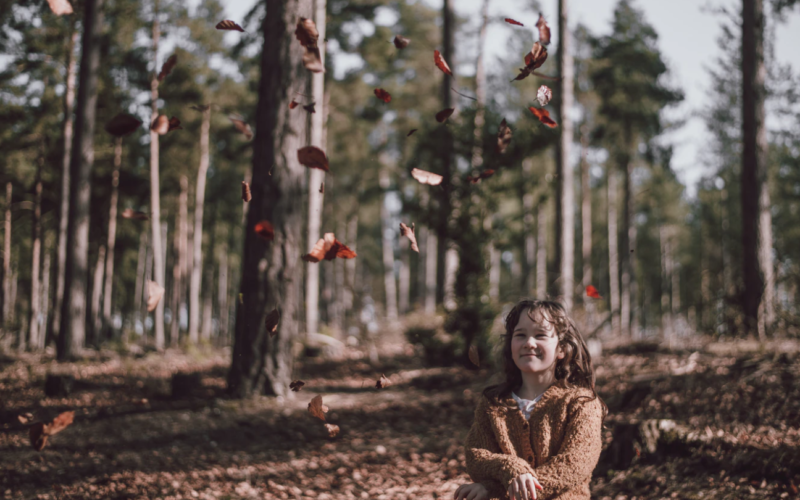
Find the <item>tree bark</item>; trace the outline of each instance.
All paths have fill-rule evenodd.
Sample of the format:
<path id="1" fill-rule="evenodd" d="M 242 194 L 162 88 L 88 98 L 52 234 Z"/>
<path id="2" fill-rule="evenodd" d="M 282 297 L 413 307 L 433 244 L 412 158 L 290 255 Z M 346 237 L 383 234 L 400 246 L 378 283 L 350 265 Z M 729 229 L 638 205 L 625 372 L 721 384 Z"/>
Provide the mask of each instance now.
<path id="1" fill-rule="evenodd" d="M 135 288 L 133 300 L 133 312 L 135 317 L 135 321 L 137 324 L 141 322 L 141 308 L 144 284 L 146 280 L 145 269 L 146 269 L 147 247 L 147 233 L 143 231 L 140 235 L 140 241 L 137 259 L 137 266 Z"/>
<path id="2" fill-rule="evenodd" d="M 583 269 L 582 286 L 584 289 L 592 284 L 592 206 L 589 163 L 588 162 L 589 130 L 589 124 L 585 123 L 580 127 L 581 139 L 581 193 L 582 265 Z M 593 304 L 589 300 L 586 304 Z"/>
<path id="3" fill-rule="evenodd" d="M 559 0 L 558 6 L 559 16 L 559 44 L 558 59 L 560 82 L 559 116 L 561 121 L 560 128 L 560 138 L 558 150 L 557 201 L 557 231 L 556 240 L 558 244 L 556 256 L 560 265 L 560 292 L 563 298 L 565 307 L 569 312 L 572 307 L 574 291 L 574 178 L 573 168 L 569 158 L 573 136 L 573 128 L 570 112 L 573 102 L 573 60 L 570 47 L 571 43 L 568 25 L 568 0 Z"/>
<path id="4" fill-rule="evenodd" d="M 82 56 L 76 107 L 75 132 L 71 154 L 70 175 L 69 215 L 67 237 L 67 256 L 65 266 L 65 291 L 62 305 L 61 320 L 57 342 L 57 357 L 59 361 L 65 361 L 78 354 L 84 344 L 86 321 L 86 300 L 91 190 L 90 183 L 91 171 L 94 161 L 94 140 L 97 94 L 98 72 L 100 56 L 104 0 L 87 0 L 85 4 L 84 29 L 82 40 Z"/>
<path id="5" fill-rule="evenodd" d="M 228 308 L 229 284 L 228 271 L 228 241 L 227 226 L 223 224 L 222 229 L 223 233 L 222 242 L 219 255 L 218 270 L 218 306 L 219 324 L 218 345 L 223 345 L 227 342 L 229 329 L 228 326 L 229 319 Z"/>
<path id="6" fill-rule="evenodd" d="M 74 48 L 78 38 L 78 32 L 73 21 L 69 38 L 67 44 L 66 78 L 64 96 L 64 117 L 62 127 L 62 145 L 63 153 L 62 157 L 61 188 L 59 215 L 58 244 L 56 266 L 56 289 L 53 302 L 53 315 L 46 345 L 50 340 L 58 337 L 61 320 L 61 314 L 65 284 L 65 272 L 67 249 L 67 240 L 68 220 L 70 201 L 70 164 L 73 134 L 73 116 L 75 95 L 76 59 L 74 55 Z"/>
<path id="7" fill-rule="evenodd" d="M 11 311 L 14 306 L 14 300 L 12 300 L 11 285 L 11 241 L 12 219 L 11 209 L 13 189 L 12 183 L 9 180 L 6 184 L 5 209 L 4 218 L 4 241 L 3 264 L 3 291 L 2 326 L 7 332 L 11 326 L 10 323 Z"/>
<path id="8" fill-rule="evenodd" d="M 170 330 L 170 345 L 177 346 L 179 341 L 180 331 L 180 312 L 184 303 L 184 282 L 186 263 L 188 196 L 188 179 L 186 175 L 182 175 L 180 179 L 179 211 L 176 217 L 176 226 L 174 240 L 174 251 L 176 256 L 173 263 L 173 277 L 171 307 L 173 317 Z"/>
<path id="9" fill-rule="evenodd" d="M 98 255 L 94 272 L 92 287 L 91 310 L 90 334 L 87 340 L 87 344 L 97 348 L 100 343 L 100 334 L 102 327 L 101 304 L 101 300 L 103 285 L 103 274 L 106 254 L 106 250 L 105 246 L 101 245 L 98 250 Z"/>
<path id="10" fill-rule="evenodd" d="M 163 287 L 165 283 L 160 222 L 160 182 L 159 159 L 159 135 L 151 129 L 150 134 L 150 173 L 151 207 L 152 248 L 154 270 L 154 281 Z M 159 0 L 154 1 L 154 17 L 152 31 L 152 40 L 154 69 L 151 82 L 151 124 L 158 116 L 158 88 L 159 82 L 157 78 L 158 66 L 158 48 L 160 36 L 160 27 L 158 18 Z M 155 310 L 154 323 L 156 349 L 160 351 L 164 349 L 164 301 L 160 300 Z"/>
<path id="11" fill-rule="evenodd" d="M 539 300 L 546 300 L 548 295 L 547 288 L 547 251 L 546 244 L 547 226 L 546 201 L 540 199 L 537 209 L 537 245 L 536 272 L 537 286 L 536 295 Z"/>
<path id="12" fill-rule="evenodd" d="M 36 350 L 40 343 L 39 337 L 41 333 L 39 320 L 40 312 L 40 281 L 42 241 L 41 212 L 42 190 L 42 171 L 44 166 L 45 156 L 43 143 L 38 161 L 35 185 L 35 199 L 32 228 L 32 253 L 31 276 L 29 328 L 27 347 L 31 350 Z"/>
<path id="13" fill-rule="evenodd" d="M 213 315 L 213 289 L 215 245 L 215 222 L 213 217 L 209 224 L 210 235 L 204 270 L 204 275 L 205 287 L 203 290 L 203 314 L 201 326 L 201 339 L 208 346 L 211 340 Z"/>
<path id="14" fill-rule="evenodd" d="M 764 41 L 765 19 L 763 0 L 743 0 L 742 48 L 743 122 L 742 176 L 741 181 L 743 278 L 744 282 L 743 299 L 746 328 L 749 333 L 758 332 L 760 339 L 765 340 L 766 333 L 772 329 L 775 315 L 774 292 L 774 274 L 772 268 L 772 229 L 770 209 L 770 196 L 768 186 L 768 146 L 765 123 L 766 69 L 764 62 Z"/>
<path id="15" fill-rule="evenodd" d="M 115 137 L 114 160 L 114 170 L 112 174 L 112 189 L 110 201 L 106 259 L 105 266 L 105 270 L 103 298 L 103 310 L 102 329 L 106 338 L 111 338 L 112 324 L 111 320 L 113 287 L 115 246 L 116 236 L 118 202 L 119 180 L 122 152 L 122 137 Z"/>
<path id="16" fill-rule="evenodd" d="M 348 259 L 345 263 L 346 281 L 346 285 L 344 289 L 344 308 L 345 312 L 353 311 L 354 305 L 356 273 L 357 259 Z M 358 219 L 358 213 L 357 210 L 350 218 L 347 224 L 347 246 L 357 253 Z"/>
<path id="17" fill-rule="evenodd" d="M 391 321 L 396 320 L 398 316 L 397 301 L 397 286 L 394 274 L 394 262 L 393 239 L 395 233 L 391 225 L 391 218 L 388 210 L 386 206 L 389 182 L 388 176 L 385 172 L 381 180 L 381 184 L 384 188 L 384 195 L 381 201 L 380 211 L 382 234 L 382 257 L 384 272 L 385 300 L 386 309 L 385 314 L 386 319 Z"/>
<path id="18" fill-rule="evenodd" d="M 615 334 L 621 334 L 620 315 L 619 264 L 618 239 L 617 212 L 617 181 L 616 174 L 610 166 L 607 172 L 607 202 L 608 222 L 607 220 L 608 234 L 609 276 L 609 297 L 612 331 Z"/>
<path id="19" fill-rule="evenodd" d="M 535 230 L 534 199 L 534 193 L 530 191 L 532 172 L 532 159 L 527 158 L 522 161 L 522 171 L 523 177 L 521 183 L 523 215 L 524 251 L 523 266 L 523 295 L 528 296 L 536 296 L 536 280 L 535 276 L 537 247 L 537 236 Z"/>
<path id="20" fill-rule="evenodd" d="M 46 329 L 46 325 L 48 325 L 50 297 L 49 296 L 51 274 L 51 254 L 47 247 L 52 247 L 52 241 L 50 245 L 46 244 L 46 239 L 42 239 L 45 243 L 43 245 L 44 259 L 43 268 L 41 276 L 41 287 L 40 306 L 41 316 L 43 319 L 42 324 Z M 46 332 L 40 329 L 38 338 L 39 344 L 35 347 L 38 351 L 44 349 L 45 343 Z"/>
<path id="21" fill-rule="evenodd" d="M 443 132 L 443 140 L 439 148 L 441 155 L 443 181 L 440 185 L 441 189 L 437 190 L 439 204 L 436 237 L 428 240 L 437 244 L 436 251 L 436 303 L 444 302 L 448 251 L 450 247 L 450 239 L 448 233 L 449 220 L 451 215 L 451 196 L 452 188 L 451 179 L 452 175 L 451 168 L 453 149 L 452 135 L 446 128 Z M 455 68 L 454 51 L 455 22 L 453 8 L 453 0 L 443 0 L 442 14 L 443 20 L 442 45 L 442 56 L 451 68 Z M 443 73 L 442 78 L 442 109 L 453 107 L 451 88 L 455 83 L 455 79 Z"/>
<path id="22" fill-rule="evenodd" d="M 297 152 L 306 136 L 306 117 L 289 110 L 292 89 L 308 77 L 302 62 L 302 48 L 293 35 L 298 16 L 311 10 L 311 0 L 266 0 L 267 10 L 262 29 L 264 41 L 261 57 L 261 76 L 256 117 L 256 136 L 253 142 L 252 199 L 248 208 L 240 289 L 243 299 L 237 318 L 231 368 L 228 377 L 229 392 L 234 396 L 242 398 L 262 393 L 292 397 L 288 385 L 291 379 L 293 364 L 292 347 L 299 334 L 299 306 L 297 296 L 302 287 L 299 257 L 303 248 L 301 234 L 305 169 L 297 160 Z M 270 220 L 274 228 L 274 241 L 266 242 L 253 232 L 253 228 L 261 220 Z M 266 315 L 275 308 L 282 315 L 275 334 L 268 334 L 264 325 Z"/>
<path id="23" fill-rule="evenodd" d="M 671 270 L 670 255 L 670 244 L 668 230 L 666 226 L 662 225 L 659 229 L 659 233 L 661 248 L 661 266 L 662 270 L 661 287 L 661 306 L 660 313 L 663 338 L 671 344 L 673 340 L 673 325 L 671 312 L 670 299 Z"/>
<path id="24" fill-rule="evenodd" d="M 630 156 L 631 147 L 627 147 L 622 161 L 623 181 L 623 230 L 620 244 L 621 250 L 621 264 L 622 270 L 621 279 L 620 327 L 623 334 L 628 337 L 632 337 L 632 307 L 635 297 L 632 289 L 635 281 L 633 261 L 633 251 L 635 244 L 635 223 L 633 219 L 634 211 L 632 191 L 632 177 L 633 163 Z"/>
<path id="25" fill-rule="evenodd" d="M 203 110 L 200 139 L 200 159 L 195 196 L 193 239 L 193 248 L 192 252 L 193 262 L 190 286 L 190 292 L 189 343 L 196 344 L 198 340 L 200 316 L 200 289 L 202 282 L 202 254 L 203 220 L 206 180 L 209 162 L 210 108 Z"/>

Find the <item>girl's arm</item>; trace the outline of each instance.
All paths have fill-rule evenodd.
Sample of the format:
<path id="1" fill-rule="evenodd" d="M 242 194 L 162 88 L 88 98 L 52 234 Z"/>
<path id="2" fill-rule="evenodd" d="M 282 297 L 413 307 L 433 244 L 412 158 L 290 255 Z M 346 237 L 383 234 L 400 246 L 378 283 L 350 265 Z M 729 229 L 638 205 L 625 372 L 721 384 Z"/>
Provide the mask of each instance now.
<path id="1" fill-rule="evenodd" d="M 550 457 L 541 465 L 535 468 L 533 474 L 544 488 L 539 494 L 541 498 L 550 498 L 579 485 L 590 478 L 599 458 L 602 447 L 601 429 L 602 425 L 602 407 L 598 399 L 587 401 L 582 397 L 576 399 L 571 403 L 572 407 L 568 413 L 568 421 L 563 442 L 561 447 L 557 454 Z"/>
<path id="2" fill-rule="evenodd" d="M 506 498 L 508 487 L 512 480 L 521 474 L 534 472 L 531 467 L 523 458 L 512 455 L 503 454 L 493 432 L 486 410 L 486 401 L 481 401 L 476 409 L 474 422 L 467 436 L 465 443 L 466 469 L 473 481 L 482 483 L 489 490 L 491 498 Z"/>

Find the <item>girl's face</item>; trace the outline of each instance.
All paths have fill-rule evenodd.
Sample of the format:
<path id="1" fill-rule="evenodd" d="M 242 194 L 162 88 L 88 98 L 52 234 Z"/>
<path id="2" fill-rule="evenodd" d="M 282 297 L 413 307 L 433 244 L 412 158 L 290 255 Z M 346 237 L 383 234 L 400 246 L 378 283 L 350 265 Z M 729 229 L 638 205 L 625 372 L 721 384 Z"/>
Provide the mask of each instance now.
<path id="1" fill-rule="evenodd" d="M 556 361 L 564 357 L 564 353 L 561 348 L 552 322 L 548 321 L 542 312 L 535 313 L 532 320 L 528 311 L 524 311 L 520 316 L 518 323 L 512 332 L 511 347 L 512 357 L 516 365 L 522 372 L 533 373 L 544 373 L 550 370 L 555 371 Z"/>

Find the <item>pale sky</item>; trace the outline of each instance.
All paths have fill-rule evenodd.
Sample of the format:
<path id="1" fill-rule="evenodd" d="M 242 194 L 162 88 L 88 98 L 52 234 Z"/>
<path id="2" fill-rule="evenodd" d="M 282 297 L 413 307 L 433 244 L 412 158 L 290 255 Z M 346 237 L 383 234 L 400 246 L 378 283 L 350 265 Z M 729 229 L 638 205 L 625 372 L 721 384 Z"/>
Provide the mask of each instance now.
<path id="1" fill-rule="evenodd" d="M 720 17 L 709 12 L 712 6 L 725 6 L 738 9 L 742 0 L 635 0 L 634 5 L 644 12 L 646 20 L 653 26 L 659 36 L 659 47 L 671 72 L 670 82 L 684 91 L 685 99 L 682 104 L 669 112 L 667 116 L 689 118 L 685 126 L 667 135 L 663 140 L 674 145 L 673 167 L 691 194 L 700 178 L 705 172 L 701 162 L 702 147 L 709 139 L 702 121 L 696 114 L 703 108 L 710 82 L 707 69 L 719 54 L 716 39 L 720 32 Z M 569 5 L 571 16 L 570 25 L 585 24 L 595 36 L 609 33 L 616 0 L 570 0 Z M 795 73 L 800 70 L 800 11 L 796 9 L 787 15 L 787 22 L 778 27 L 776 38 L 776 57 L 781 64 L 790 63 Z M 493 0 L 490 6 L 490 16 L 512 17 L 531 28 L 536 22 L 537 14 L 520 12 L 516 7 L 520 2 Z M 488 62 L 496 59 L 506 48 L 506 41 L 512 26 L 494 25 L 488 30 L 486 50 Z M 457 15 L 467 19 L 471 26 L 477 26 L 482 0 L 454 0 Z M 238 22 L 250 9 L 256 0 L 229 0 L 225 3 L 228 17 Z M 557 44 L 558 36 L 556 18 L 557 0 L 541 0 L 540 4 L 553 32 L 553 44 Z M 436 8 L 441 8 L 441 0 L 422 0 Z M 474 58 L 474 54 L 466 54 L 459 60 L 466 63 Z M 351 65 L 358 62 L 351 60 L 342 60 L 340 66 Z M 384 16 L 386 25 L 392 23 L 391 16 Z"/>

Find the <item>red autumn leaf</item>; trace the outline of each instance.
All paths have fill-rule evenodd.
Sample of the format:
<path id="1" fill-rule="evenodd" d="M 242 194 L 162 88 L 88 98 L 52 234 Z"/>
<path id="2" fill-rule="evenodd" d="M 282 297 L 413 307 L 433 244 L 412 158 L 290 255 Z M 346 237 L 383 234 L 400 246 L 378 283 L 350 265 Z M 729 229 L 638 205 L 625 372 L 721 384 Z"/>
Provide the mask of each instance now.
<path id="1" fill-rule="evenodd" d="M 301 380 L 296 380 L 291 382 L 289 386 L 291 390 L 295 392 L 299 392 L 305 384 L 305 382 Z"/>
<path id="2" fill-rule="evenodd" d="M 435 116 L 437 122 L 442 123 L 448 119 L 453 113 L 454 112 L 454 108 L 446 108 L 446 109 L 439 111 Z"/>
<path id="3" fill-rule="evenodd" d="M 242 32 L 246 31 L 243 28 L 233 21 L 229 20 L 224 20 L 220 22 L 214 27 L 218 30 L 234 30 Z"/>
<path id="4" fill-rule="evenodd" d="M 387 103 L 391 102 L 391 96 L 388 92 L 381 88 L 375 88 L 374 91 L 375 96 L 380 99 L 384 102 Z"/>
<path id="5" fill-rule="evenodd" d="M 547 24 L 541 12 L 539 18 L 537 21 L 536 26 L 539 31 L 539 41 L 543 44 L 548 45 L 550 42 L 551 35 L 549 26 Z"/>
<path id="6" fill-rule="evenodd" d="M 125 208 L 121 214 L 122 217 L 126 219 L 141 220 L 149 220 L 148 214 L 139 211 L 135 211 L 130 208 Z"/>
<path id="7" fill-rule="evenodd" d="M 311 401 L 308 405 L 308 410 L 311 414 L 311 415 L 324 421 L 326 420 L 324 414 L 328 412 L 328 407 L 322 404 L 322 395 L 316 395 Z"/>
<path id="8" fill-rule="evenodd" d="M 440 175 L 430 172 L 415 168 L 413 168 L 411 172 L 412 177 L 417 180 L 421 183 L 431 185 L 433 186 L 441 184 L 443 177 Z"/>
<path id="9" fill-rule="evenodd" d="M 299 104 L 293 99 L 289 104 L 289 108 L 291 109 L 295 109 Z"/>
<path id="10" fill-rule="evenodd" d="M 434 61 L 436 66 L 447 75 L 453 76 L 453 75 L 447 63 L 441 55 L 439 51 L 435 49 L 434 54 Z"/>
<path id="11" fill-rule="evenodd" d="M 400 231 L 401 237 L 404 236 L 408 237 L 412 250 L 419 253 L 419 249 L 418 244 L 416 240 L 415 233 L 415 225 L 413 222 L 410 228 L 402 222 L 400 224 Z"/>
<path id="12" fill-rule="evenodd" d="M 393 41 L 395 47 L 399 49 L 403 49 L 407 47 L 410 43 L 410 39 L 407 38 L 400 35 L 396 35 Z"/>
<path id="13" fill-rule="evenodd" d="M 504 153 L 511 140 L 513 134 L 511 129 L 508 126 L 505 119 L 503 119 L 500 125 L 498 130 L 497 141 L 497 152 L 501 154 Z"/>
<path id="14" fill-rule="evenodd" d="M 177 129 L 183 129 L 183 127 L 179 124 L 181 123 L 179 119 L 173 116 L 169 119 L 168 124 L 168 131 L 176 130 Z"/>
<path id="15" fill-rule="evenodd" d="M 302 256 L 302 259 L 307 262 L 316 263 L 322 260 L 332 260 L 336 258 L 350 259 L 354 258 L 358 255 L 336 239 L 333 233 L 325 233 L 323 238 L 319 240 L 308 254 Z"/>
<path id="16" fill-rule="evenodd" d="M 107 122 L 104 128 L 110 134 L 116 137 L 123 137 L 137 130 L 142 123 L 142 121 L 126 113 L 119 113 L 112 118 L 109 122 Z"/>
<path id="17" fill-rule="evenodd" d="M 510 24 L 520 26 L 524 26 L 524 24 L 517 21 L 513 19 L 508 18 L 504 18 L 505 22 Z"/>
<path id="18" fill-rule="evenodd" d="M 598 299 L 602 298 L 598 291 L 594 286 L 590 285 L 589 284 L 586 288 L 586 295 L 591 298 Z"/>
<path id="19" fill-rule="evenodd" d="M 526 66 L 524 68 L 520 68 L 520 73 L 514 80 L 521 80 L 526 78 L 536 69 L 543 65 L 546 60 L 548 55 L 546 47 L 539 42 L 535 42 L 532 47 L 531 51 L 525 55 L 524 60 Z"/>
<path id="20" fill-rule="evenodd" d="M 476 345 L 472 344 L 469 349 L 468 352 L 468 357 L 471 362 L 477 367 L 480 367 L 480 363 L 478 350 Z"/>
<path id="21" fill-rule="evenodd" d="M 278 325 L 280 320 L 280 313 L 277 309 L 273 309 L 266 317 L 265 322 L 266 329 L 269 334 L 271 338 L 276 334 Z"/>
<path id="22" fill-rule="evenodd" d="M 313 146 L 306 146 L 299 149 L 297 153 L 299 163 L 309 168 L 316 168 L 328 172 L 329 170 L 329 165 L 328 160 L 324 152 L 320 148 Z"/>
<path id="23" fill-rule="evenodd" d="M 308 113 L 312 113 L 315 114 L 315 102 L 313 102 L 311 103 L 303 106 L 303 109 L 307 111 Z"/>
<path id="24" fill-rule="evenodd" d="M 160 82 L 164 80 L 171 72 L 175 66 L 177 62 L 177 55 L 173 54 L 165 61 L 160 72 L 157 77 L 157 80 Z"/>
<path id="25" fill-rule="evenodd" d="M 236 129 L 243 134 L 244 134 L 247 139 L 248 140 L 252 139 L 253 135 L 252 129 L 250 127 L 242 118 L 237 116 L 231 115 L 229 119 Z"/>
<path id="26" fill-rule="evenodd" d="M 48 4 L 52 11 L 56 15 L 73 14 L 73 8 L 67 0 L 48 0 Z"/>
<path id="27" fill-rule="evenodd" d="M 267 241 L 272 241 L 274 238 L 274 229 L 272 225 L 269 221 L 263 220 L 255 224 L 254 230 L 257 235 L 263 239 Z"/>
<path id="28" fill-rule="evenodd" d="M 544 106 L 548 104 L 552 98 L 552 90 L 545 85 L 541 85 L 537 92 L 537 99 L 540 105 L 540 106 Z"/>
<path id="29" fill-rule="evenodd" d="M 29 430 L 29 436 L 31 444 L 37 451 L 41 451 L 45 446 L 47 442 L 47 438 L 60 432 L 73 423 L 74 417 L 74 411 L 68 411 L 60 414 L 49 424 L 39 422 L 32 425 Z"/>
<path id="30" fill-rule="evenodd" d="M 157 282 L 148 280 L 147 283 L 147 308 L 148 312 L 154 311 L 157 307 L 160 300 L 164 294 L 165 290 L 164 288 L 160 286 Z"/>
<path id="31" fill-rule="evenodd" d="M 325 423 L 325 427 L 328 432 L 329 437 L 333 438 L 334 437 L 338 434 L 340 430 L 339 426 L 332 424 Z"/>
<path id="32" fill-rule="evenodd" d="M 245 181 L 242 181 L 242 198 L 244 202 L 248 202 L 252 200 L 252 196 L 249 184 Z"/>
<path id="33" fill-rule="evenodd" d="M 407 137 L 411 136 L 414 133 L 419 129 L 413 129 L 408 132 Z"/>
<path id="34" fill-rule="evenodd" d="M 391 381 L 386 377 L 382 374 L 381 378 L 376 382 L 376 386 L 374 386 L 378 389 L 382 389 L 387 387 L 391 385 Z"/>
<path id="35" fill-rule="evenodd" d="M 557 124 L 550 116 L 548 111 L 546 109 L 542 108 L 529 107 L 529 110 L 539 119 L 541 123 L 551 128 L 556 128 Z"/>

